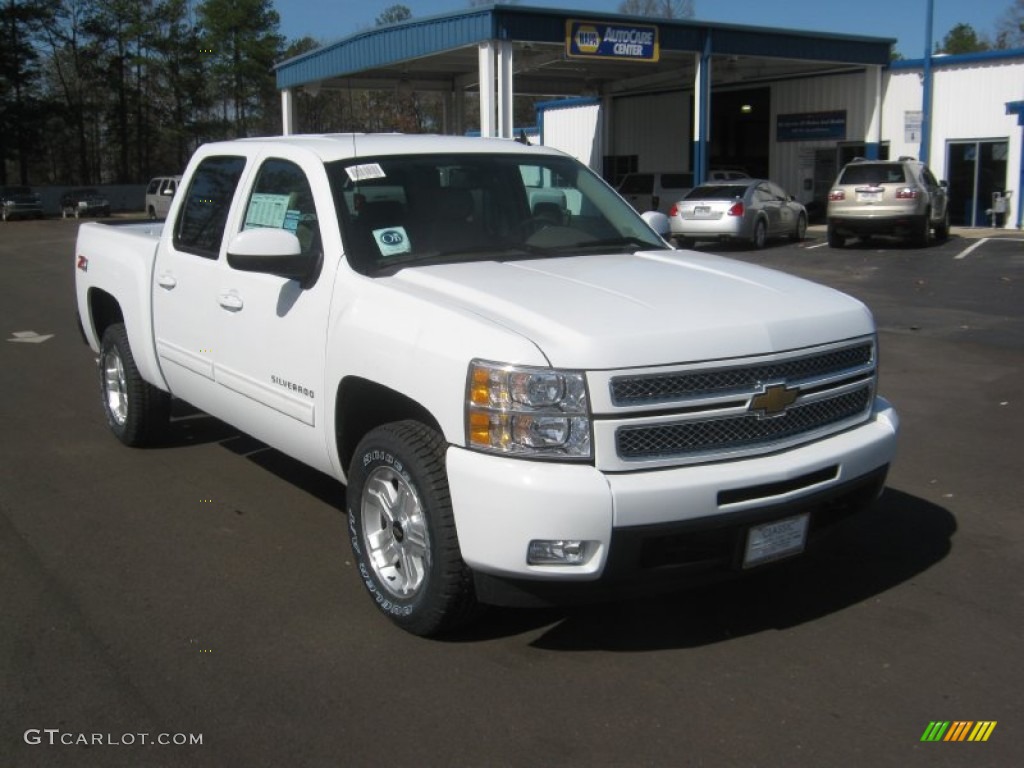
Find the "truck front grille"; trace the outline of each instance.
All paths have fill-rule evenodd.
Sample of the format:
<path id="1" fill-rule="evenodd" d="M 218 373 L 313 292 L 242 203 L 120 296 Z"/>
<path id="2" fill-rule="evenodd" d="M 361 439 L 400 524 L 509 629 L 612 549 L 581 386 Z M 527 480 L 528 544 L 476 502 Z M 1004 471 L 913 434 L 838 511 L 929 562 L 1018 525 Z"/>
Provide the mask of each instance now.
<path id="1" fill-rule="evenodd" d="M 869 336 L 838 343 L 744 358 L 640 370 L 609 371 L 602 381 L 596 373 L 593 386 L 607 392 L 604 409 L 594 424 L 599 466 L 612 471 L 630 471 L 640 468 L 669 467 L 753 456 L 787 448 L 845 430 L 869 418 L 874 403 L 877 362 L 875 340 Z"/>
<path id="2" fill-rule="evenodd" d="M 652 425 L 619 428 L 616 433 L 617 451 L 622 459 L 638 459 L 689 456 L 695 454 L 724 452 L 755 447 L 777 442 L 822 429 L 856 417 L 864 413 L 871 401 L 872 391 L 870 384 L 866 384 L 859 389 L 832 397 L 790 407 L 782 415 L 765 418 L 749 412 L 739 415 L 703 420 L 690 420 Z"/>
<path id="3" fill-rule="evenodd" d="M 858 345 L 800 357 L 757 365 L 717 368 L 712 370 L 653 374 L 616 376 L 611 381 L 611 395 L 613 404 L 622 407 L 674 401 L 682 399 L 745 392 L 755 388 L 762 382 L 781 380 L 789 381 L 819 378 L 872 364 L 873 349 L 870 341 Z"/>

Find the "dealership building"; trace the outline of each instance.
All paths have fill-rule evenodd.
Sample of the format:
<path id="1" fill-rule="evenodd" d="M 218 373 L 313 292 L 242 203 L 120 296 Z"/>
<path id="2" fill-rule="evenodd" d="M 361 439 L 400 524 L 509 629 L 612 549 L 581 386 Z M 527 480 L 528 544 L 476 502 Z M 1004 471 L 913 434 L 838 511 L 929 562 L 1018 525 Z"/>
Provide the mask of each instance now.
<path id="1" fill-rule="evenodd" d="M 936 176 L 949 181 L 952 225 L 1021 227 L 1024 207 L 1024 49 L 891 62 L 892 39 L 680 20 L 660 20 L 495 4 L 367 30 L 279 64 L 277 68 L 285 134 L 295 132 L 295 93 L 367 88 L 441 93 L 445 103 L 443 133 L 466 134 L 467 99 L 478 100 L 481 135 L 512 138 L 523 128 L 512 124 L 513 96 L 531 96 L 537 101 L 539 141 L 570 153 L 614 183 L 626 173 L 638 171 L 687 172 L 699 183 L 713 167 L 742 167 L 752 175 L 772 179 L 807 204 L 821 208 L 840 167 L 854 157 L 891 158 L 908 155 L 927 161 Z"/>

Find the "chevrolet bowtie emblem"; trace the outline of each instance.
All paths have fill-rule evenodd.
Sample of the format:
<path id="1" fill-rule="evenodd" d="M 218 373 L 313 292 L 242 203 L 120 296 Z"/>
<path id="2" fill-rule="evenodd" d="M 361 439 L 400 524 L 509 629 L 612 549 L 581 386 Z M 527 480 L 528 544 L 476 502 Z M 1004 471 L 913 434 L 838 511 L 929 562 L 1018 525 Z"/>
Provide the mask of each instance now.
<path id="1" fill-rule="evenodd" d="M 775 384 L 766 387 L 752 398 L 748 410 L 755 413 L 759 418 L 771 417 L 781 415 L 798 397 L 801 391 L 797 388 L 787 388 L 785 384 Z"/>

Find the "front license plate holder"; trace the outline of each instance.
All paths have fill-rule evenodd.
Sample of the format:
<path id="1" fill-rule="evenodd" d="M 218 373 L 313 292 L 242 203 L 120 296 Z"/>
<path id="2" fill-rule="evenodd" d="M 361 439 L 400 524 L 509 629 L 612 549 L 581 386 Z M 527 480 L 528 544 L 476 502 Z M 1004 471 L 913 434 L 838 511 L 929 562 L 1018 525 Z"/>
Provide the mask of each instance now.
<path id="1" fill-rule="evenodd" d="M 806 513 L 753 526 L 748 529 L 744 549 L 743 568 L 749 568 L 801 553 L 805 549 L 810 513 Z"/>

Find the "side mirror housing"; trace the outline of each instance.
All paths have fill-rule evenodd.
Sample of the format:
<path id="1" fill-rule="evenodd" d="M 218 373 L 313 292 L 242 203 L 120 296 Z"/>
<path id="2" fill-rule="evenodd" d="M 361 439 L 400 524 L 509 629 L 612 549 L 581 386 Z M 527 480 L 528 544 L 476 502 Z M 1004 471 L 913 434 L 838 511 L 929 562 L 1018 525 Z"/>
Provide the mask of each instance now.
<path id="1" fill-rule="evenodd" d="M 227 254 L 227 263 L 233 268 L 241 271 L 271 274 L 290 279 L 305 281 L 315 274 L 318 263 L 318 255 L 311 253 L 303 254 L 298 237 L 290 231 L 273 228 L 257 228 L 243 231 L 234 236 L 229 242 Z"/>
<path id="2" fill-rule="evenodd" d="M 659 235 L 664 238 L 670 237 L 670 223 L 668 217 L 663 213 L 656 211 L 648 211 L 641 214 L 641 218 Z"/>

